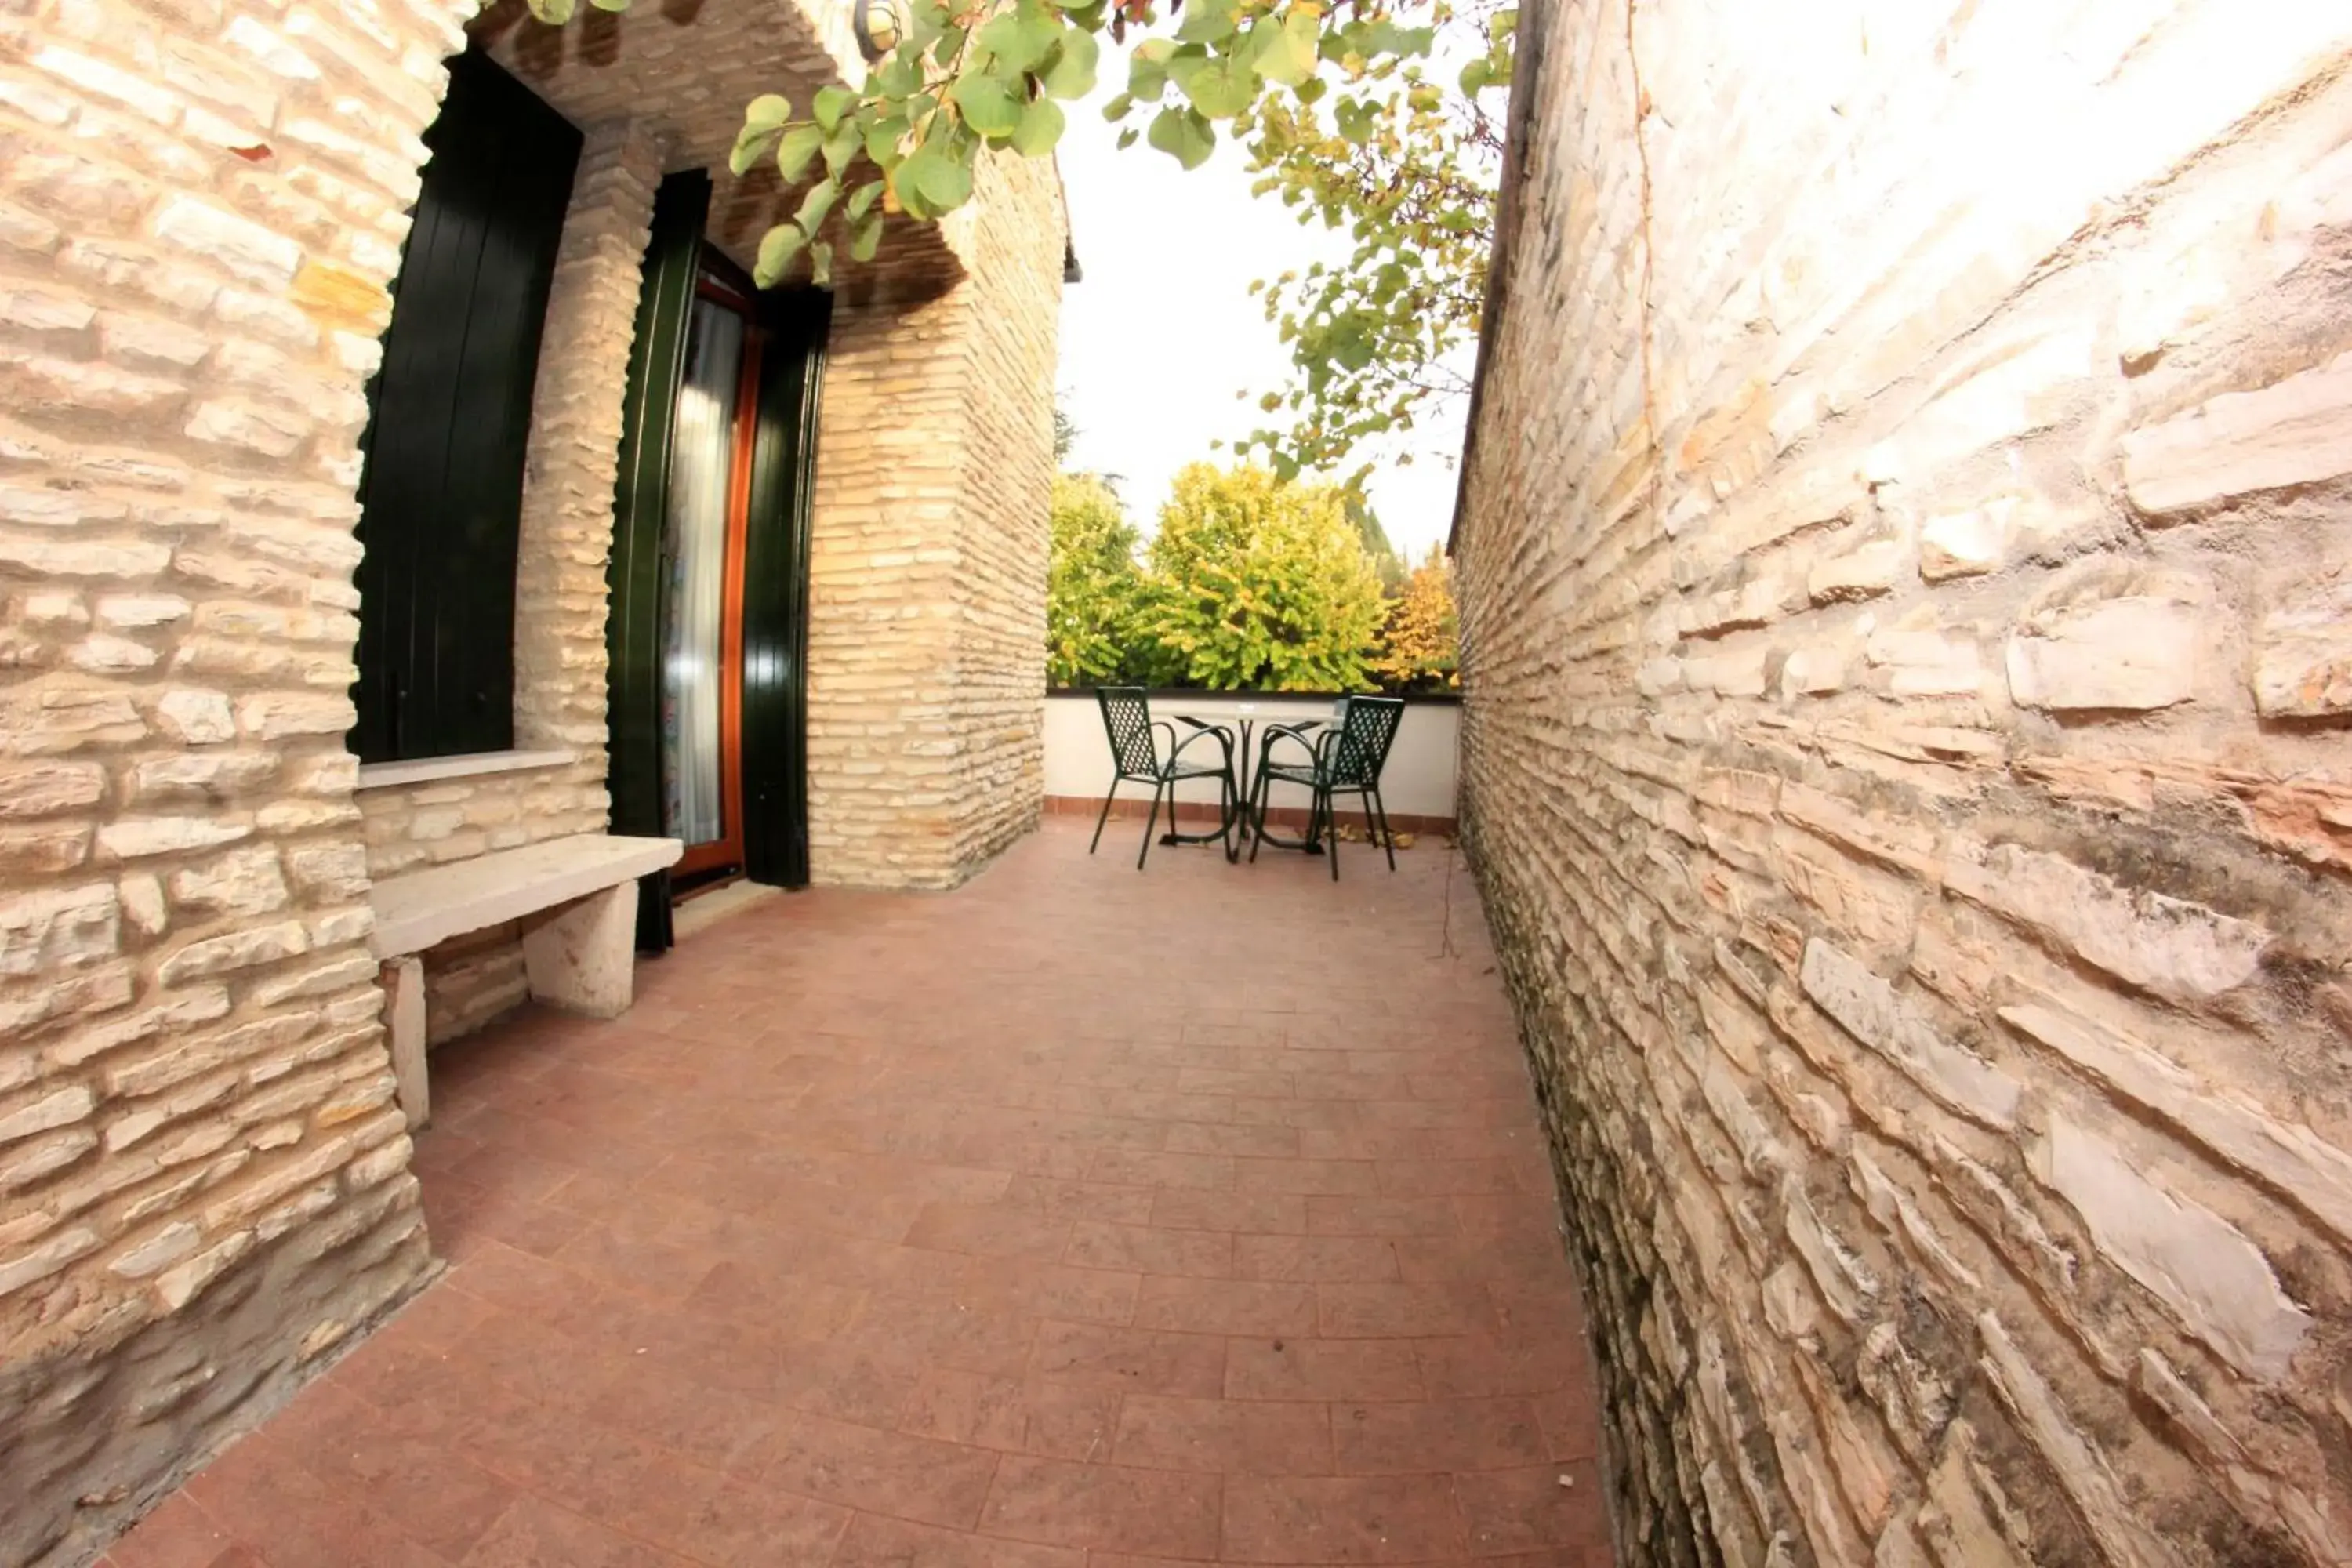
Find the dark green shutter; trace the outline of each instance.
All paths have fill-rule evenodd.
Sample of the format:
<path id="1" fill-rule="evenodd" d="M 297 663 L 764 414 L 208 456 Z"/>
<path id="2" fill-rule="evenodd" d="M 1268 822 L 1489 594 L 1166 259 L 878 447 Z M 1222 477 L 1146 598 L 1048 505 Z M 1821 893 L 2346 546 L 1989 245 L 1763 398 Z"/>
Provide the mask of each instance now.
<path id="1" fill-rule="evenodd" d="M 363 763 L 502 750 L 512 745 L 514 590 L 525 454 L 547 300 L 583 137 L 557 113 L 486 57 L 469 53 L 454 59 L 444 111 L 424 138 L 431 153 L 396 285 L 395 308 L 373 397 L 358 533 L 366 552 L 357 575 L 361 599 L 352 748 Z"/>
<path id="2" fill-rule="evenodd" d="M 799 888 L 809 881 L 805 751 L 805 676 L 812 509 L 819 401 L 832 296 L 816 290 L 765 295 L 761 315 L 772 334 L 763 353 L 749 500 L 743 597 L 742 758 L 747 873 L 755 881 Z"/>
<path id="3" fill-rule="evenodd" d="M 666 177 L 656 194 L 630 363 L 616 489 L 614 546 L 609 567 L 608 783 L 614 831 L 626 835 L 662 835 L 660 609 L 666 506 L 676 400 L 682 374 L 711 185 L 706 173 L 687 170 Z M 639 945 L 653 952 L 670 945 L 667 874 L 645 879 L 640 904 Z"/>

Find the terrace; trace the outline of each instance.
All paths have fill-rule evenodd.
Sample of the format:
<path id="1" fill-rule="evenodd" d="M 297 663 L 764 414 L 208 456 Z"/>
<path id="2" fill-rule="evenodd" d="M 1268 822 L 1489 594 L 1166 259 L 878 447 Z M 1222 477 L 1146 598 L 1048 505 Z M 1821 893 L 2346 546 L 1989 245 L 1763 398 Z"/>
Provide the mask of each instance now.
<path id="1" fill-rule="evenodd" d="M 1127 855 L 1087 856 L 1087 824 L 1058 818 L 953 894 L 816 891 L 751 903 L 641 969 L 635 1008 L 610 1023 L 532 1009 L 434 1055 L 436 1115 L 414 1158 L 445 1275 L 273 1418 L 228 1448 L 112 1550 L 112 1565 L 899 1563 L 1129 1568 L 1150 1562 L 1598 1564 L 1611 1561 L 1591 1369 L 1532 1093 L 1472 882 L 1453 847 L 1423 838 L 1389 876 L 1364 846 L 1337 888 L 1318 860 L 1290 854 L 1236 868 L 1199 848 L 1156 855 L 1143 892 Z"/>

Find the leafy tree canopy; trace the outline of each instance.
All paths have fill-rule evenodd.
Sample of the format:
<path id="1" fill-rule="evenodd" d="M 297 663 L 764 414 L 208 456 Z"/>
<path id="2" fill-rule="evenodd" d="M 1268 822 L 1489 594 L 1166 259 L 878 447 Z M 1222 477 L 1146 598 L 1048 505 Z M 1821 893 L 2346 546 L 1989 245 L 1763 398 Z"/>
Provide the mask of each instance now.
<path id="1" fill-rule="evenodd" d="M 1259 195 L 1276 195 L 1306 223 L 1345 232 L 1354 247 L 1346 260 L 1260 280 L 1267 320 L 1276 323 L 1291 356 L 1291 384 L 1261 398 L 1260 409 L 1277 419 L 1235 444 L 1242 454 L 1261 453 L 1280 476 L 1339 468 L 1369 444 L 1383 443 L 1400 466 L 1413 460 L 1414 432 L 1466 400 L 1465 353 L 1479 333 L 1501 158 L 1500 129 L 1493 116 L 1508 84 L 1517 10 L 1472 0 L 1465 11 L 1439 0 L 1429 15 L 1443 39 L 1471 57 L 1453 84 L 1440 84 L 1417 58 L 1396 56 L 1368 64 L 1353 92 L 1317 97 L 1269 95 L 1240 120 Z M 1360 489 L 1371 465 L 1359 462 L 1347 482 Z"/>
<path id="2" fill-rule="evenodd" d="M 754 272 L 761 285 L 773 284 L 805 256 L 816 281 L 829 281 L 838 243 L 861 262 L 877 254 L 887 212 L 933 220 L 970 201 L 976 159 L 983 147 L 1038 157 L 1051 154 L 1067 124 L 1063 105 L 1095 91 L 1104 31 L 1122 41 L 1130 27 L 1146 35 L 1130 53 L 1127 85 L 1104 106 L 1108 119 L 1150 118 L 1122 132 L 1122 145 L 1141 138 L 1192 169 L 1208 159 L 1220 134 L 1249 136 L 1262 106 L 1329 104 L 1333 123 L 1353 142 L 1369 133 L 1394 65 L 1431 52 L 1438 0 L 1407 0 L 1396 10 L 1370 0 L 1172 0 L 1165 12 L 1151 0 L 903 0 L 904 37 L 877 40 L 887 49 L 859 88 L 830 84 L 802 105 L 772 92 L 750 102 L 730 161 L 738 174 L 771 159 L 788 185 L 807 187 L 793 217 L 765 232 Z M 561 26 L 575 15 L 576 0 L 528 0 L 540 21 Z M 632 0 L 590 0 L 600 10 L 627 11 Z"/>
<path id="3" fill-rule="evenodd" d="M 1286 483 L 1263 467 L 1223 468 L 1196 463 L 1178 472 L 1148 553 L 1152 581 L 1139 626 L 1165 653 L 1179 679 L 1215 689 L 1329 691 L 1360 689 L 1368 683 L 1368 655 L 1384 616 L 1380 582 L 1338 488 Z"/>
<path id="4" fill-rule="evenodd" d="M 1371 668 L 1386 689 L 1394 691 L 1433 691 L 1458 689 L 1458 618 L 1451 584 L 1450 568 L 1440 548 L 1433 544 L 1422 564 L 1415 568 L 1390 605 Z"/>
<path id="5" fill-rule="evenodd" d="M 1095 476 L 1062 474 L 1053 480 L 1047 600 L 1047 665 L 1051 685 L 1074 686 L 1119 680 L 1129 676 L 1142 633 L 1138 622 L 1146 586 L 1137 555 L 1140 538 L 1109 488 Z"/>

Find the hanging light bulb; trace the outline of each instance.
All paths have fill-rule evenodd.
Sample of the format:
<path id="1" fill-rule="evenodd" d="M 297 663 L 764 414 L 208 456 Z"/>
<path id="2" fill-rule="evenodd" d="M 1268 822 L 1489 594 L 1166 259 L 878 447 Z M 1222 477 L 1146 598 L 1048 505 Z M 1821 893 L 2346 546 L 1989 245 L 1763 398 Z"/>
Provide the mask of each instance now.
<path id="1" fill-rule="evenodd" d="M 877 63 L 894 52 L 908 34 L 908 16 L 903 0 L 852 0 L 854 30 L 861 51 L 868 63 Z"/>

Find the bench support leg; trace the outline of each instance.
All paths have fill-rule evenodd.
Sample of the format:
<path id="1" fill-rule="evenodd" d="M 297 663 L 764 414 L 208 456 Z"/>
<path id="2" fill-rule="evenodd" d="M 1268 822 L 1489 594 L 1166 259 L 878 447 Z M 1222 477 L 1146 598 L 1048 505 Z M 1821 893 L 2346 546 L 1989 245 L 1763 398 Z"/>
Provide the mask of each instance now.
<path id="1" fill-rule="evenodd" d="M 407 1129 L 413 1132 L 425 1124 L 430 1113 L 427 1067 L 427 1024 L 421 958 L 409 956 L 388 961 L 383 967 L 382 983 L 385 991 L 389 1051 L 395 1078 L 397 1101 L 405 1115 Z"/>
<path id="2" fill-rule="evenodd" d="M 523 948 L 529 990 L 534 998 L 566 1010 L 610 1019 L 626 1011 L 632 1000 L 638 887 L 633 880 L 593 895 L 525 927 Z"/>

